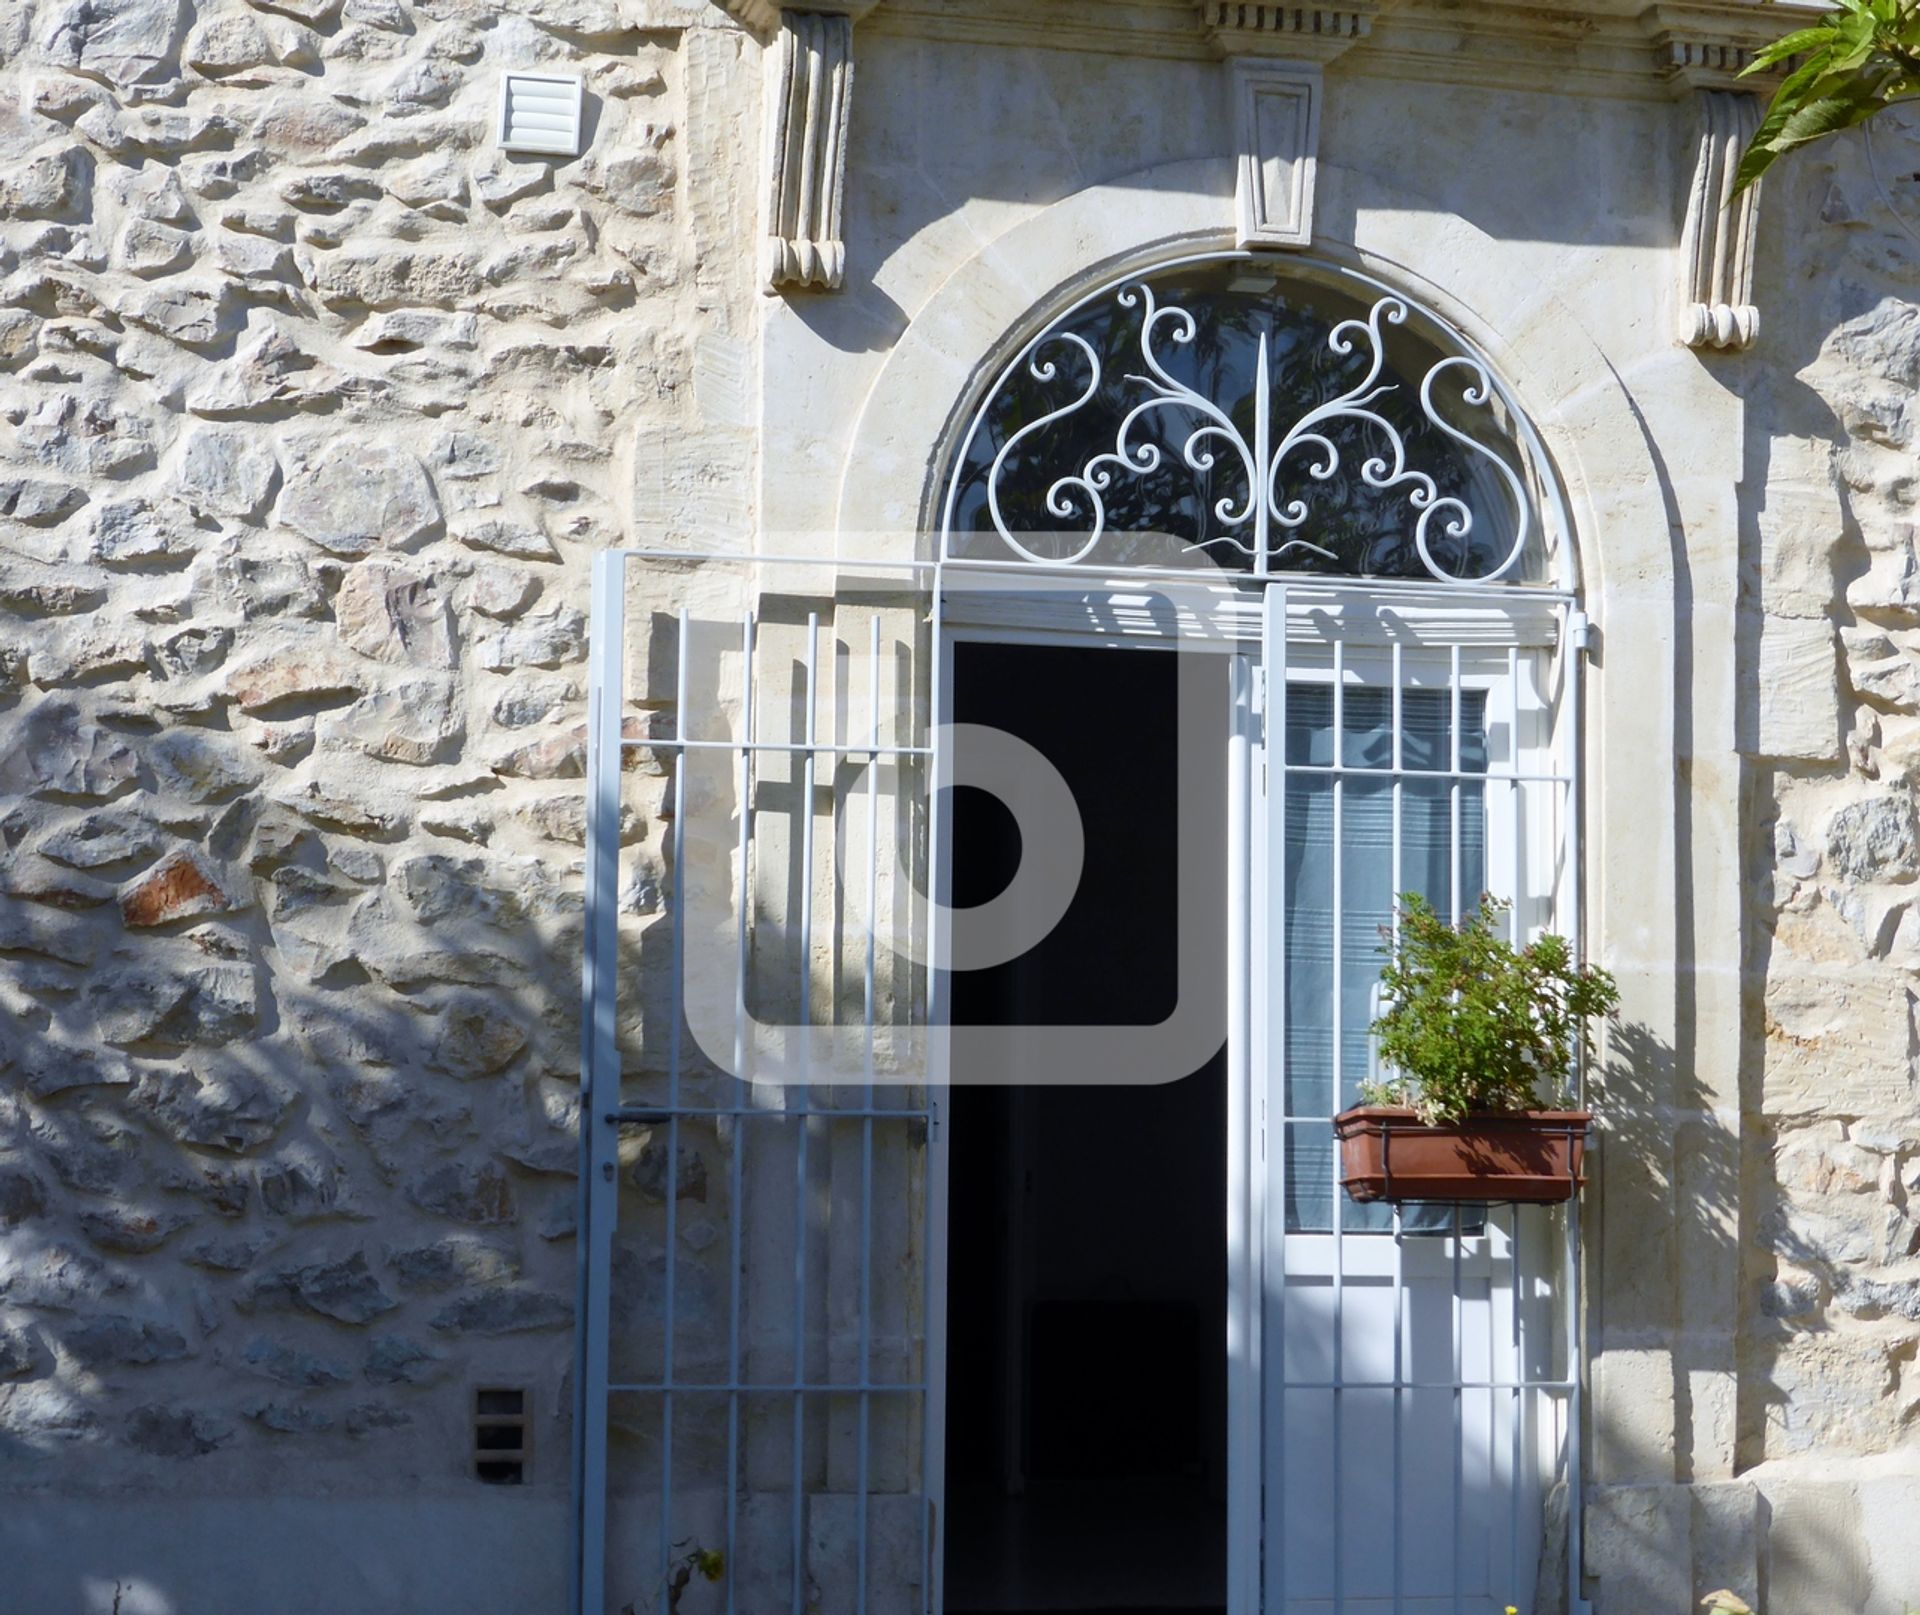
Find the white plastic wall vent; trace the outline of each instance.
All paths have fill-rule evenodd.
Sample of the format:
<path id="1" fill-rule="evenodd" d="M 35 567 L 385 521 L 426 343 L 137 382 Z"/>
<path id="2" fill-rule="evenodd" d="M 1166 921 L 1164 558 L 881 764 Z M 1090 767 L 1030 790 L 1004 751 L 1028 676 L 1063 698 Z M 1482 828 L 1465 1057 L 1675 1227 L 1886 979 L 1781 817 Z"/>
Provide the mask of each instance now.
<path id="1" fill-rule="evenodd" d="M 502 150 L 571 157 L 580 154 L 582 122 L 582 80 L 576 77 L 514 72 L 503 75 L 500 96 L 498 142 Z"/>

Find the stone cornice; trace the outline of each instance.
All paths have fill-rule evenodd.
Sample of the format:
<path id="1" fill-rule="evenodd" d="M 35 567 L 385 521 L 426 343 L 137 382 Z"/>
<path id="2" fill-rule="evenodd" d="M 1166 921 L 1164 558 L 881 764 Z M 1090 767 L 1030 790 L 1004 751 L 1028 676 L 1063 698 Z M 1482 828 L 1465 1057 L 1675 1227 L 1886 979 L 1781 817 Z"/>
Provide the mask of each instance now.
<path id="1" fill-rule="evenodd" d="M 1688 73 L 1721 86 L 1754 48 L 1828 13 L 1798 0 L 1678 0 L 1647 6 L 1644 0 L 1604 0 L 1598 5 L 1520 4 L 1497 0 L 1350 0 L 1343 4 L 1287 7 L 1256 0 L 888 0 L 862 32 L 981 46 L 1001 45 L 1146 58 L 1202 60 L 1228 55 L 1255 55 L 1322 63 L 1337 57 L 1337 73 L 1489 89 L 1647 101 L 1667 99 L 1690 88 Z M 1740 82 L 1749 93 L 1770 87 L 1758 78 Z"/>
<path id="2" fill-rule="evenodd" d="M 783 14 L 796 12 L 847 17 L 856 23 L 872 12 L 881 0 L 807 0 L 803 4 L 786 5 L 770 0 L 714 0 L 715 4 L 763 39 L 778 31 Z"/>
<path id="3" fill-rule="evenodd" d="M 1769 74 L 1740 77 L 1759 49 L 1797 28 L 1808 26 L 1830 13 L 1824 7 L 1785 3 L 1770 4 L 1762 10 L 1721 0 L 1661 0 L 1641 13 L 1641 23 L 1656 48 L 1660 69 L 1676 94 L 1706 89 L 1755 94 L 1768 93 L 1781 75 Z"/>
<path id="4" fill-rule="evenodd" d="M 1202 31 L 1224 57 L 1269 56 L 1324 66 L 1370 34 L 1377 7 L 1363 0 L 1347 8 L 1320 7 L 1266 3 L 1262 0 L 1196 0 Z"/>

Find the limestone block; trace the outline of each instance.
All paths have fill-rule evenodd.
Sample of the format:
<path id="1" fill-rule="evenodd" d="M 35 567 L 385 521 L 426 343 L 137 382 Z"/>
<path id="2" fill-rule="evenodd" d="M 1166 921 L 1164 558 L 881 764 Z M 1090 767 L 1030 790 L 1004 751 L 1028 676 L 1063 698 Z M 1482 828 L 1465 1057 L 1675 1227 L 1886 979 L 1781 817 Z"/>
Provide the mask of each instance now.
<path id="1" fill-rule="evenodd" d="M 237 1066 L 221 1064 L 200 1075 L 190 1068 L 169 1067 L 141 1077 L 132 1098 L 166 1134 L 180 1142 L 236 1154 L 247 1153 L 272 1139 L 296 1102 L 287 1090 Z"/>
<path id="2" fill-rule="evenodd" d="M 570 1298 L 518 1286 L 487 1286 L 460 1296 L 432 1318 L 430 1327 L 451 1333 L 497 1335 L 563 1327 L 571 1323 L 575 1312 Z"/>
<path id="3" fill-rule="evenodd" d="M 81 1369 L 96 1371 L 174 1361 L 188 1355 L 184 1337 L 166 1324 L 119 1315 L 103 1315 L 65 1330 L 60 1337 L 61 1350 Z"/>
<path id="4" fill-rule="evenodd" d="M 240 662 L 226 672 L 226 693 L 244 712 L 270 714 L 289 703 L 333 700 L 362 693 L 370 682 L 368 673 L 345 658 L 324 648 L 292 644 Z"/>
<path id="5" fill-rule="evenodd" d="M 382 1287 L 372 1273 L 364 1252 L 355 1250 L 347 1255 L 283 1269 L 256 1284 L 255 1307 L 289 1304 L 345 1324 L 363 1325 L 400 1304 Z"/>
<path id="6" fill-rule="evenodd" d="M 92 169 L 82 149 L 72 146 L 58 153 L 42 155 L 0 169 L 0 218 L 21 219 L 71 217 L 84 210 L 89 193 Z"/>
<path id="7" fill-rule="evenodd" d="M 150 1403 L 136 1408 L 127 1416 L 126 1441 L 135 1449 L 153 1456 L 176 1459 L 204 1456 L 232 1439 L 233 1427 L 229 1421 L 213 1412 Z"/>
<path id="8" fill-rule="evenodd" d="M 404 549 L 439 526 L 440 508 L 428 475 L 416 457 L 390 444 L 345 442 L 326 452 L 316 464 L 291 477 L 279 503 L 279 519 L 326 551 L 349 557 L 365 555 L 381 544 Z"/>
<path id="9" fill-rule="evenodd" d="M 1691 1576 L 1691 1501 L 1688 1488 L 1672 1485 L 1630 1487 L 1603 1485 L 1589 1493 L 1586 1526 L 1589 1567 L 1597 1582 L 1593 1604 L 1594 1615 L 1652 1615 L 1655 1611 L 1677 1614 L 1685 1607 Z"/>
<path id="10" fill-rule="evenodd" d="M 1879 967 L 1813 970 L 1796 968 L 1777 960 L 1765 989 L 1764 1071 L 1761 1104 L 1766 1114 L 1852 1116 L 1906 1113 L 1914 1103 L 1915 1001 L 1906 973 Z"/>
<path id="11" fill-rule="evenodd" d="M 177 71 L 177 50 L 186 20 L 183 0 L 65 0 L 47 13 L 41 44 L 48 60 L 123 87 L 166 79 Z"/>
<path id="12" fill-rule="evenodd" d="M 1836 590 L 1834 563 L 1843 538 L 1844 510 L 1834 488 L 1769 485 L 1757 519 L 1761 554 L 1761 602 L 1768 615 L 1819 618 L 1830 615 Z"/>
<path id="13" fill-rule="evenodd" d="M 31 478 L 11 478 L 0 481 L 0 514 L 31 525 L 50 525 L 58 522 L 87 502 L 87 495 L 81 487 L 73 483 Z"/>
<path id="14" fill-rule="evenodd" d="M 133 565 L 157 561 L 170 556 L 190 556 L 198 545 L 187 512 L 171 502 L 140 499 L 104 504 L 92 518 L 90 558 L 106 565 Z"/>
<path id="15" fill-rule="evenodd" d="M 1609 1486 L 1662 1485 L 1674 1479 L 1674 1368 L 1670 1352 L 1610 1347 L 1596 1357 L 1593 1369 L 1597 1475 Z"/>
<path id="16" fill-rule="evenodd" d="M 189 436 L 177 476 L 182 497 L 202 512 L 241 518 L 252 517 L 265 505 L 280 470 L 274 455 L 257 429 L 204 427 Z"/>
<path id="17" fill-rule="evenodd" d="M 116 252 L 120 266 L 129 272 L 144 278 L 152 278 L 190 266 L 195 258 L 195 238 L 189 232 L 145 219 L 136 218 L 129 221 L 118 238 Z"/>
<path id="18" fill-rule="evenodd" d="M 265 31 L 252 14 L 242 12 L 214 16 L 199 24 L 188 37 L 183 54 L 186 63 L 213 77 L 268 64 L 274 59 Z"/>
<path id="19" fill-rule="evenodd" d="M 147 420 L 124 400 L 62 392 L 45 396 L 16 428 L 16 440 L 44 466 L 82 477 L 121 476 L 149 468 L 157 461 L 153 430 Z"/>
<path id="20" fill-rule="evenodd" d="M 432 581 L 408 569 L 370 560 L 347 571 L 335 599 L 335 616 L 342 642 L 364 655 L 388 663 L 434 668 L 452 668 L 457 662 L 457 645 L 450 607 L 446 597 Z"/>
<path id="21" fill-rule="evenodd" d="M 1920 835 L 1912 793 L 1903 789 L 1845 805 L 1830 819 L 1826 834 L 1826 856 L 1829 867 L 1842 876 L 1857 881 L 1909 881 L 1920 872 Z"/>
<path id="22" fill-rule="evenodd" d="M 472 609 L 481 614 L 502 621 L 514 619 L 538 595 L 541 586 L 539 578 L 532 573 L 501 565 L 490 564 L 476 568 L 469 585 L 468 602 Z"/>
<path id="23" fill-rule="evenodd" d="M 242 1360 L 248 1369 L 278 1383 L 309 1389 L 348 1382 L 352 1377 L 352 1369 L 346 1363 L 301 1351 L 262 1334 L 249 1339 L 242 1352 Z"/>
<path id="24" fill-rule="evenodd" d="M 389 1250 L 386 1263 L 402 1287 L 415 1292 L 444 1292 L 463 1285 L 499 1283 L 519 1277 L 520 1262 L 509 1248 L 474 1235 L 452 1235 L 429 1243 Z"/>
<path id="25" fill-rule="evenodd" d="M 193 1222 L 193 1217 L 186 1212 L 141 1210 L 130 1206 L 120 1205 L 82 1212 L 79 1221 L 81 1229 L 93 1243 L 103 1249 L 124 1254 L 148 1254 L 160 1248 L 169 1239 Z"/>
<path id="26" fill-rule="evenodd" d="M 468 1079 L 493 1075 L 505 1069 L 526 1046 L 528 1036 L 516 1017 L 490 998 L 468 994 L 454 1000 L 442 1011 L 431 1063 L 455 1076 Z"/>
<path id="27" fill-rule="evenodd" d="M 583 614 L 569 607 L 555 606 L 482 635 L 476 640 L 475 655 L 481 666 L 496 671 L 510 671 L 525 667 L 552 667 L 585 659 L 586 623 Z"/>
<path id="28" fill-rule="evenodd" d="M 198 286 L 173 280 L 158 287 L 130 291 L 116 301 L 115 312 L 124 319 L 191 349 L 209 348 L 220 342 L 226 333 L 225 321 L 229 290 L 226 286 Z"/>
<path id="29" fill-rule="evenodd" d="M 406 1197 L 423 1210 L 471 1225 L 483 1225 L 511 1222 L 516 1215 L 512 1187 L 504 1171 L 491 1162 L 452 1161 L 435 1166 L 408 1183 Z"/>
<path id="30" fill-rule="evenodd" d="M 558 552 L 550 538 L 538 529 L 519 524 L 489 519 L 458 528 L 452 534 L 458 541 L 472 548 L 492 551 L 527 560 L 558 560 Z"/>
<path id="31" fill-rule="evenodd" d="M 512 680 L 496 699 L 491 712 L 492 721 L 504 727 L 523 728 L 548 721 L 567 708 L 576 706 L 584 699 L 580 686 L 570 677 L 551 675 L 532 675 Z"/>
<path id="32" fill-rule="evenodd" d="M 47 699 L 14 724 L 0 747 L 0 791 L 26 795 L 48 794 L 94 801 L 113 796 L 136 777 L 138 765 L 132 749 L 120 737 L 88 723 L 77 708 Z"/>
<path id="33" fill-rule="evenodd" d="M 1824 1454 L 1877 1452 L 1897 1441 L 1902 1429 L 1920 1409 L 1920 1389 L 1902 1381 L 1903 1344 L 1864 1331 L 1790 1337 L 1769 1354 L 1768 1374 L 1774 1393 L 1767 1402 L 1764 1447 L 1767 1458 L 1819 1451 Z"/>
<path id="34" fill-rule="evenodd" d="M 371 1341 L 363 1370 L 364 1376 L 370 1383 L 416 1385 L 430 1383 L 444 1372 L 445 1356 L 403 1336 L 382 1335 Z"/>
<path id="35" fill-rule="evenodd" d="M 440 761 L 464 732 L 451 679 L 427 677 L 403 680 L 375 692 L 354 703 L 329 732 L 329 744 L 339 740 L 371 757 L 418 766 Z"/>
<path id="36" fill-rule="evenodd" d="M 1920 612 L 1920 557 L 1916 557 L 1911 527 L 1907 527 L 1902 541 L 1870 551 L 1868 571 L 1848 583 L 1846 595 L 1848 605 L 1856 611 L 1899 621 L 1909 621 Z"/>
<path id="37" fill-rule="evenodd" d="M 1742 750 L 1755 757 L 1830 762 L 1842 756 L 1837 648 L 1831 624 L 1824 620 L 1766 616 L 1761 621 L 1757 668 L 1758 711 L 1743 721 Z"/>

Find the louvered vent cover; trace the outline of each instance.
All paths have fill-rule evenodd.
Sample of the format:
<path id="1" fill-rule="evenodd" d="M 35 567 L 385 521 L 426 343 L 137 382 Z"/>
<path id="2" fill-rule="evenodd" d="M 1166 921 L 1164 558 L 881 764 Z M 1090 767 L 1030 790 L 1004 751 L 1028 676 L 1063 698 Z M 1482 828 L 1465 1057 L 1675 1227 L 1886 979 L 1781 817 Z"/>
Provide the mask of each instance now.
<path id="1" fill-rule="evenodd" d="M 499 118 L 499 145 L 503 150 L 567 156 L 579 155 L 582 118 L 582 84 L 580 78 L 513 72 L 503 77 Z"/>
<path id="2" fill-rule="evenodd" d="M 473 1473 L 480 1482 L 498 1485 L 523 1485 L 531 1455 L 526 1390 L 522 1387 L 479 1387 L 474 1390 L 473 1434 Z"/>

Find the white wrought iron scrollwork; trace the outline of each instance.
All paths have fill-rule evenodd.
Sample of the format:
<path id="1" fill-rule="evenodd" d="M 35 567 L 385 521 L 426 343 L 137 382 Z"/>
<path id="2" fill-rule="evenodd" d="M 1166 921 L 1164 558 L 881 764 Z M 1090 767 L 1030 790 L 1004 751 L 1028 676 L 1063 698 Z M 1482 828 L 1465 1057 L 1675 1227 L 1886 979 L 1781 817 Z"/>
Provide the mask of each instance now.
<path id="1" fill-rule="evenodd" d="M 1434 527 L 1464 555 L 1476 521 L 1472 508 L 1459 496 L 1443 492 L 1433 476 L 1410 465 L 1403 435 L 1376 405 L 1400 384 L 1381 379 L 1386 363 L 1384 328 L 1407 320 L 1409 304 L 1392 294 L 1378 297 L 1365 317 L 1340 320 L 1326 335 L 1326 347 L 1342 360 L 1364 351 L 1365 372 L 1336 397 L 1313 406 L 1276 436 L 1272 421 L 1269 334 L 1258 337 L 1251 441 L 1223 406 L 1172 375 L 1157 345 L 1163 340 L 1184 347 L 1198 335 L 1198 322 L 1185 308 L 1158 302 L 1151 284 L 1139 279 L 1120 286 L 1115 298 L 1122 309 L 1139 311 L 1138 349 L 1145 373 L 1128 372 L 1122 379 L 1145 394 L 1128 405 L 1115 431 L 1114 445 L 1049 482 L 1044 507 L 1055 520 L 1086 522 L 1069 554 L 1042 554 L 1010 527 L 1001 503 L 1001 478 L 1032 439 L 1094 404 L 1105 378 L 1099 351 L 1077 331 L 1055 328 L 1033 340 L 1002 379 L 1002 390 L 1020 369 L 1043 386 L 1061 379 L 1064 366 L 1086 371 L 1077 393 L 1013 431 L 995 452 L 985 478 L 987 514 L 1000 538 L 1023 560 L 1054 565 L 1086 561 L 1107 532 L 1107 497 L 1119 477 L 1156 474 L 1170 458 L 1160 444 L 1141 435 L 1141 423 L 1160 413 L 1194 420 L 1175 452 L 1193 473 L 1211 473 L 1225 455 L 1237 460 L 1247 491 L 1216 498 L 1210 511 L 1223 531 L 1188 547 L 1231 546 L 1261 571 L 1301 550 L 1337 563 L 1341 557 L 1304 534 L 1313 510 L 1306 495 L 1283 491 L 1288 471 L 1301 470 L 1312 482 L 1332 482 L 1345 464 L 1336 429 L 1361 428 L 1372 451 L 1355 469 L 1362 484 L 1377 491 L 1404 489 L 1414 549 L 1429 575 L 1443 581 L 1463 581 L 1463 571 L 1449 570 L 1433 552 Z M 1498 580 L 1516 567 L 1534 530 L 1533 506 L 1519 472 L 1501 455 L 1453 424 L 1436 404 L 1436 385 L 1462 379 L 1455 405 L 1490 410 L 1499 396 L 1489 371 L 1478 358 L 1456 353 L 1433 362 L 1418 385 L 1419 406 L 1430 425 L 1492 468 L 1513 504 L 1512 530 L 1503 552 L 1471 581 Z"/>

